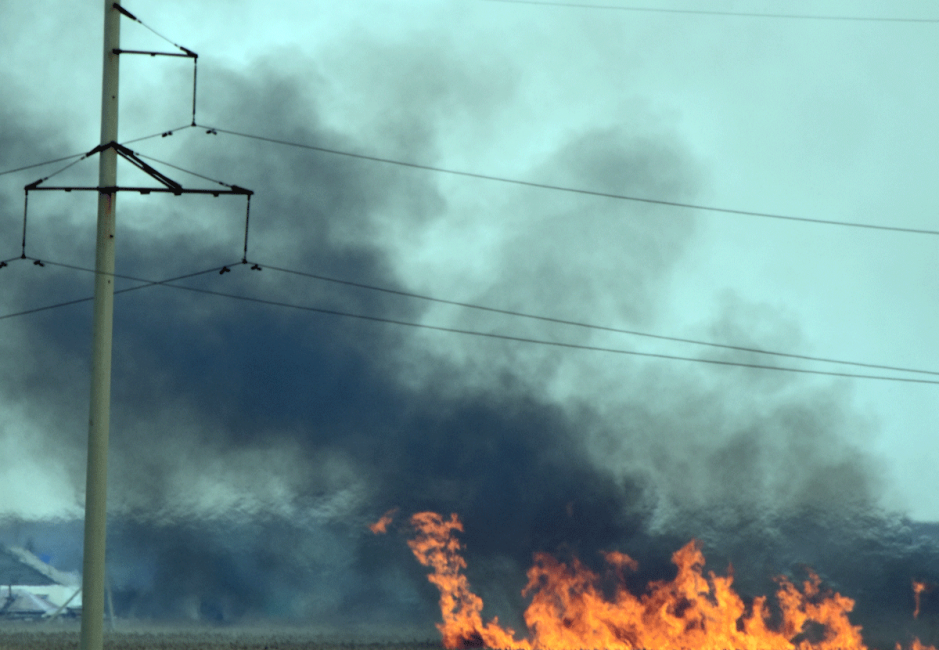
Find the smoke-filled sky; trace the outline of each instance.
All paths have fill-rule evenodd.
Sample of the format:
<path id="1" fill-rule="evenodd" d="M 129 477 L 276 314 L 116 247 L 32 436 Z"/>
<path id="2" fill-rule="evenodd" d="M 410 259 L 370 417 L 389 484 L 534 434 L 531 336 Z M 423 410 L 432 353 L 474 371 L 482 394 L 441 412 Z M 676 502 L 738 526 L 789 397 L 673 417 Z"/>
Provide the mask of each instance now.
<path id="1" fill-rule="evenodd" d="M 124 520 L 126 548 L 159 547 L 179 565 L 187 543 L 171 525 L 217 521 L 216 540 L 235 522 L 265 522 L 251 546 L 258 571 L 304 564 L 365 577 L 373 570 L 397 590 L 406 577 L 385 569 L 364 525 L 393 507 L 461 512 L 478 553 L 521 560 L 533 549 L 611 545 L 642 531 L 687 531 L 688 513 L 712 525 L 809 512 L 888 511 L 922 521 L 939 520 L 938 386 L 794 374 L 503 341 L 321 314 L 153 286 L 115 298 L 110 508 Z M 198 123 L 382 158 L 606 193 L 828 220 L 939 230 L 937 185 L 939 24 L 785 19 L 568 8 L 471 0 L 236 2 L 127 1 L 123 5 L 154 29 L 199 54 Z M 304 150 L 194 128 L 129 145 L 137 151 L 257 192 L 252 199 L 249 259 L 266 268 L 259 273 L 241 265 L 181 282 L 187 286 L 387 319 L 551 341 L 709 359 L 883 376 L 893 372 L 744 353 L 504 316 L 329 283 L 272 269 L 278 267 L 445 299 L 647 333 L 805 355 L 939 371 L 938 237 L 707 212 L 492 182 Z M 0 518 L 36 521 L 81 516 L 92 308 L 87 302 L 1 321 Z M 0 27 L 0 171 L 89 150 L 100 138 L 101 4 L 41 0 L 5 6 Z M 117 273 L 155 280 L 240 261 L 244 223 L 242 198 L 122 194 L 118 197 Z M 188 59 L 125 56 L 121 59 L 121 142 L 187 124 L 191 118 L 192 67 Z M 27 256 L 93 268 L 94 193 L 30 193 Z M 93 277 L 80 271 L 16 260 L 0 271 L 0 315 L 91 295 Z M 0 260 L 20 255 L 23 187 L 62 164 L 0 176 Z M 930 2 L 831 2 L 798 6 L 799 13 L 939 19 Z M 123 20 L 123 48 L 174 50 L 142 26 Z M 707 10 L 765 13 L 792 12 L 791 3 L 710 1 Z M 97 162 L 89 159 L 56 177 L 55 184 L 95 185 Z M 154 164 L 186 187 L 208 187 L 206 181 Z M 130 165 L 119 167 L 119 184 L 147 183 Z M 343 591 L 348 602 L 368 602 L 366 582 Z M 649 7 L 703 9 L 702 3 L 650 2 Z M 137 580 L 142 591 L 161 576 L 156 568 Z"/>

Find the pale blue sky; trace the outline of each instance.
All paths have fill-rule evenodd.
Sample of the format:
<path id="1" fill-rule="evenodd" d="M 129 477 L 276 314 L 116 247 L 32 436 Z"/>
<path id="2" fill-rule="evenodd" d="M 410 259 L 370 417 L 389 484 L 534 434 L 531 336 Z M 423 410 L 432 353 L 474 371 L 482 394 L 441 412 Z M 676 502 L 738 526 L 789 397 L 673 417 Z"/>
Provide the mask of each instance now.
<path id="1" fill-rule="evenodd" d="M 316 128 L 329 130 L 355 151 L 461 170 L 745 210 L 939 230 L 937 182 L 939 24 L 808 21 L 570 9 L 468 0 L 356 0 L 352 2 L 189 2 L 140 0 L 123 4 L 151 26 L 200 54 L 199 121 L 275 137 L 304 138 L 261 110 L 235 116 L 216 94 L 258 75 L 289 74 L 299 97 L 317 107 Z M 369 226 L 403 287 L 444 297 L 674 336 L 713 340 L 858 361 L 939 370 L 939 275 L 935 272 L 939 237 L 843 228 L 637 205 L 409 171 L 435 198 L 412 220 L 407 196 L 399 196 Z M 686 381 L 722 405 L 713 415 L 645 435 L 625 419 L 618 444 L 597 443 L 597 463 L 617 471 L 646 473 L 668 503 L 682 501 L 670 468 L 681 464 L 668 454 L 704 453 L 706 432 L 686 430 L 706 422 L 718 428 L 742 400 L 751 415 L 784 393 L 793 405 L 828 394 L 849 423 L 833 437 L 833 457 L 856 448 L 871 462 L 882 504 L 922 520 L 939 521 L 938 386 L 860 380 L 796 379 L 767 390 L 765 374 L 738 375 L 691 364 L 527 348 L 512 352 L 453 336 L 419 334 L 407 339 L 393 357 L 405 367 L 408 350 L 419 350 L 465 374 L 467 385 L 490 383 L 488 374 L 530 368 L 521 380 L 540 398 L 566 408 L 586 402 L 614 419 L 624 400 L 618 392 L 648 390 L 660 396 L 659 409 L 681 412 Z M 49 135 L 44 145 L 3 163 L 7 168 L 88 149 L 97 141 L 100 76 L 100 7 L 50 1 L 14 4 L 0 26 L 6 111 Z M 122 139 L 186 123 L 189 118 L 189 62 L 143 58 L 122 60 Z M 32 490 L 0 509 L 29 516 L 74 511 L 75 498 L 40 451 L 12 436 L 48 426 L 37 410 L 8 396 L 1 449 L 24 452 L 15 472 L 33 467 Z M 939 18 L 930 2 L 800 2 L 799 12 Z M 714 357 L 707 350 L 611 335 L 570 334 L 522 324 L 525 335 L 562 336 L 594 345 Z M 19 189 L 40 171 L 3 177 L 5 258 L 18 254 Z M 499 329 L 494 320 L 431 307 L 419 317 L 426 323 Z M 258 194 L 253 213 L 259 253 L 273 255 L 277 246 L 265 247 L 265 230 L 279 228 L 267 196 Z M 708 8 L 760 12 L 794 11 L 792 3 L 712 1 Z M 138 25 L 123 21 L 123 47 L 164 47 Z M 216 175 L 251 187 L 254 160 L 241 158 Z M 419 363 L 400 379 L 417 391 L 435 377 Z M 215 507 L 238 489 L 224 470 L 218 476 Z M 194 412 L 182 428 L 216 427 Z M 193 166 L 222 156 L 206 152 L 178 164 Z M 145 199 L 120 197 L 127 216 Z M 339 242 L 359 237 L 355 228 L 331 234 Z M 289 466 L 289 445 L 269 451 Z M 701 3 L 648 2 L 661 7 L 699 7 Z M 160 158 L 168 145 L 157 140 L 148 151 Z M 603 148 L 624 170 L 604 167 Z M 0 326 L 17 332 L 26 322 L 7 321 Z M 810 452 L 828 454 L 828 442 Z M 780 476 L 799 469 L 780 465 Z"/>

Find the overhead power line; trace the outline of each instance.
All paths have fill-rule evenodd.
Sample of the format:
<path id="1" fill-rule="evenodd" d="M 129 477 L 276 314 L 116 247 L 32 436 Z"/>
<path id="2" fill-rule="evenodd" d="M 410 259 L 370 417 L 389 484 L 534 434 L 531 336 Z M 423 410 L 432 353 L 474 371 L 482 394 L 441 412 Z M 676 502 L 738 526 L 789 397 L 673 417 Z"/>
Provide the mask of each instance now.
<path id="1" fill-rule="evenodd" d="M 588 4 L 549 1 L 545 0 L 483 0 L 488 2 L 585 9 L 612 10 L 635 12 L 680 14 L 712 16 L 775 19 L 830 21 L 873 22 L 912 23 L 939 23 L 939 18 L 874 17 L 838 15 L 789 14 L 771 13 L 741 12 L 687 9 L 677 9 L 650 7 Z"/>
<path id="2" fill-rule="evenodd" d="M 160 38 L 186 53 L 187 55 L 194 56 L 196 55 L 190 50 L 176 43 L 141 20 L 135 15 L 119 4 L 116 4 L 115 7 L 121 14 L 138 23 Z"/>
<path id="3" fill-rule="evenodd" d="M 939 381 L 923 379 L 871 375 L 804 369 L 689 357 L 586 345 L 554 341 L 494 333 L 446 327 L 354 313 L 233 294 L 168 283 L 160 283 L 166 286 L 183 290 L 261 304 L 368 321 L 463 335 L 565 348 L 661 359 L 675 360 L 716 365 L 849 378 L 877 380 L 939 385 Z"/>
<path id="4" fill-rule="evenodd" d="M 939 230 L 922 229 L 843 221 L 829 220 L 736 209 L 641 197 L 535 182 L 421 164 L 340 150 L 245 133 L 221 128 L 197 125 L 214 132 L 331 154 L 446 174 L 549 190 L 650 204 L 744 216 L 847 227 L 928 235 L 939 235 Z"/>
<path id="5" fill-rule="evenodd" d="M 137 286 L 116 290 L 114 294 L 121 294 L 155 286 L 172 286 L 167 283 L 175 282 L 219 271 L 233 265 L 225 265 L 210 268 L 158 281 L 152 281 L 120 274 L 110 274 L 114 277 L 144 283 Z M 25 310 L 18 312 L 0 315 L 0 320 L 8 319 L 63 307 L 93 301 L 93 296 L 85 297 Z M 90 269 L 69 264 L 37 259 L 28 256 L 6 260 L 3 264 L 22 259 L 37 262 L 41 265 L 48 265 L 86 272 L 95 273 L 94 269 Z"/>
<path id="6" fill-rule="evenodd" d="M 43 166 L 77 158 L 83 157 L 87 154 L 83 152 L 38 163 L 36 163 L 0 172 L 0 176 L 25 170 Z"/>
<path id="7" fill-rule="evenodd" d="M 89 152 L 82 152 L 50 160 L 3 171 L 0 171 L 0 176 L 60 162 L 77 158 L 84 158 L 89 156 Z M 176 132 L 188 128 L 192 128 L 191 123 L 186 125 L 125 141 L 119 144 L 125 145 L 150 139 L 160 136 L 165 137 L 169 136 Z"/>
<path id="8" fill-rule="evenodd" d="M 160 136 L 165 137 L 179 131 L 196 125 L 207 129 L 211 133 L 220 133 L 308 150 L 440 173 L 549 190 L 620 200 L 744 216 L 848 227 L 927 235 L 939 235 L 939 230 L 923 229 L 812 218 L 719 207 L 610 193 L 523 180 L 433 166 L 283 140 L 216 127 L 189 124 L 120 143 L 126 145 Z M 2 175 L 80 157 L 87 157 L 87 152 L 68 156 L 0 172 Z"/>
<path id="9" fill-rule="evenodd" d="M 700 358 L 580 344 L 448 327 L 336 310 L 229 293 L 175 284 L 179 280 L 215 272 L 223 273 L 230 269 L 228 265 L 159 281 L 149 281 L 131 276 L 112 274 L 116 277 L 147 283 L 142 285 L 114 292 L 123 293 L 151 286 L 162 286 L 197 293 L 259 304 L 367 321 L 470 336 L 563 348 L 659 359 L 683 361 L 731 367 L 737 367 L 815 375 L 849 378 L 939 385 L 939 380 L 861 374 L 798 368 Z M 1 320 L 91 300 L 91 297 L 0 316 Z M 91 273 L 95 270 L 68 264 L 45 261 L 47 264 Z"/>
<path id="10" fill-rule="evenodd" d="M 137 152 L 137 155 L 141 158 L 147 159 L 183 172 L 210 182 L 230 188 L 235 186 L 184 168 L 157 158 Z"/>
<path id="11" fill-rule="evenodd" d="M 326 276 L 273 266 L 262 262 L 257 262 L 262 268 L 275 271 L 348 286 L 416 299 L 516 317 L 594 330 L 689 344 L 817 362 L 838 364 L 875 369 L 924 374 L 939 376 L 939 371 L 917 369 L 789 353 L 758 348 L 719 343 L 664 335 L 599 325 L 487 306 L 435 297 Z"/>
<path id="12" fill-rule="evenodd" d="M 171 129 L 159 132 L 129 140 L 119 143 L 126 146 L 130 144 L 158 137 L 167 137 L 172 135 L 176 132 L 191 128 L 195 125 L 191 124 L 187 124 Z"/>

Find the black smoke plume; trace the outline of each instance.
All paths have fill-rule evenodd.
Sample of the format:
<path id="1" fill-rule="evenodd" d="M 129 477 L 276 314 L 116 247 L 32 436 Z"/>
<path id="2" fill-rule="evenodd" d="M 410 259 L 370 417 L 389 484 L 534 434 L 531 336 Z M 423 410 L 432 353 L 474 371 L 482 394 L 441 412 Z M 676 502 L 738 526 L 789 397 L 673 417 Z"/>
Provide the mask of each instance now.
<path id="1" fill-rule="evenodd" d="M 154 286 L 119 297 L 115 311 L 109 569 L 119 616 L 147 619 L 306 622 L 347 631 L 416 629 L 433 635 L 437 594 L 403 543 L 405 514 L 428 509 L 462 516 L 470 579 L 495 615 L 518 625 L 524 574 L 534 551 L 548 551 L 596 562 L 598 551 L 619 548 L 641 562 L 635 585 L 668 575 L 670 554 L 693 535 L 718 569 L 733 562 L 741 591 L 750 596 L 772 591 L 772 577 L 811 564 L 830 585 L 858 600 L 857 618 L 883 646 L 915 632 L 927 641 L 931 601 L 913 624 L 910 579 L 939 580 L 937 533 L 879 510 L 879 467 L 850 441 L 867 424 L 854 413 L 848 386 L 753 370 L 723 370 L 466 337 Z M 475 240 L 449 240 L 437 278 L 407 256 L 416 242 L 465 218 L 466 207 L 452 203 L 441 177 L 414 170 L 192 129 L 135 146 L 143 152 L 254 190 L 249 261 L 403 291 L 434 289 L 445 297 L 568 318 L 655 328 L 663 292 L 696 232 L 695 218 L 663 208 L 474 184 L 480 212 L 499 232 L 482 273 L 463 269 Z M 465 62 L 444 57 L 430 68 L 416 45 L 384 52 L 394 101 L 353 128 L 339 128 L 318 99 L 331 91 L 315 65 L 297 56 L 289 69 L 262 61 L 237 73 L 218 66 L 203 72 L 204 121 L 208 124 L 331 148 L 436 164 L 453 104 L 478 120 L 494 109 L 475 94 L 484 83 Z M 592 344 L 611 343 L 600 335 L 527 321 L 511 321 L 241 264 L 244 207 L 230 199 L 120 196 L 118 273 L 155 280 L 231 263 L 232 272 L 189 279 L 185 286 L 373 317 Z M 3 322 L 7 373 L 0 386 L 3 401 L 22 406 L 0 425 L 5 443 L 24 422 L 33 437 L 8 447 L 39 468 L 53 463 L 74 491 L 61 497 L 72 513 L 80 512 L 90 312 L 87 302 Z M 574 133 L 530 169 L 532 178 L 612 192 L 691 198 L 705 177 L 678 137 L 639 113 L 628 121 Z M 37 201 L 29 251 L 52 261 L 91 266 L 93 208 L 68 196 Z M 90 294 L 91 275 L 16 261 L 4 270 L 3 310 L 10 312 Z M 760 345 L 798 338 L 798 327 L 730 296 L 713 323 L 715 336 L 761 331 Z M 0 150 L 0 167 L 13 168 L 28 153 L 59 152 L 47 128 L 11 119 Z M 7 541 L 59 548 L 65 564 L 77 562 L 76 527 L 6 522 Z M 17 255 L 19 189 L 6 184 L 1 199 L 4 257 Z M 390 536 L 374 537 L 366 526 L 395 506 L 403 515 Z M 156 99 L 147 111 L 168 116 L 178 108 Z M 445 83 L 454 76 L 473 82 L 457 87 Z"/>

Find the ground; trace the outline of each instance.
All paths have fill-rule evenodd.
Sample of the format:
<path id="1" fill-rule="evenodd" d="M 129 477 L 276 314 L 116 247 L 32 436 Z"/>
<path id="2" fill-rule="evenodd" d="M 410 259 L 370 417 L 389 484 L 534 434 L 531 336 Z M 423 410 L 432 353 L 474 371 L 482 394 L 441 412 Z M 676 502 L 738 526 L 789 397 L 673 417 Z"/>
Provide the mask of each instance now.
<path id="1" fill-rule="evenodd" d="M 241 628 L 177 627 L 136 626 L 128 629 L 106 630 L 103 647 L 107 650 L 357 650 L 428 650 L 441 647 L 439 640 L 406 640 L 399 638 L 382 638 L 372 635 L 354 639 L 343 639 L 335 633 L 306 629 Z M 0 650 L 76 650 L 79 646 L 79 628 L 77 624 L 24 623 L 20 624 L 0 624 Z"/>

